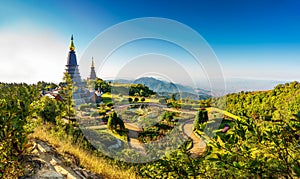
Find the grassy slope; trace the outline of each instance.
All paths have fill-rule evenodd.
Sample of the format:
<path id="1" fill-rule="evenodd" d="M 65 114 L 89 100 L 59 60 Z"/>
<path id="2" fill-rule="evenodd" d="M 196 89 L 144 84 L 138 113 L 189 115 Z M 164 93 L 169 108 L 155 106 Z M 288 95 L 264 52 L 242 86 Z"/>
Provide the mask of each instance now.
<path id="1" fill-rule="evenodd" d="M 80 161 L 81 166 L 95 173 L 101 174 L 102 175 L 106 178 L 133 178 L 131 179 L 140 178 L 135 173 L 129 170 L 127 170 L 121 169 L 116 166 L 115 166 L 108 164 L 108 161 L 104 158 L 98 157 L 87 151 L 83 149 L 78 145 L 74 144 L 72 144 L 72 140 L 71 137 L 67 138 L 61 138 L 52 134 L 51 133 L 49 129 L 49 125 L 42 125 L 44 126 L 40 126 L 36 127 L 34 132 L 32 135 L 32 137 L 40 139 L 49 142 L 58 152 L 62 154 L 66 152 L 70 153 L 77 157 Z"/>

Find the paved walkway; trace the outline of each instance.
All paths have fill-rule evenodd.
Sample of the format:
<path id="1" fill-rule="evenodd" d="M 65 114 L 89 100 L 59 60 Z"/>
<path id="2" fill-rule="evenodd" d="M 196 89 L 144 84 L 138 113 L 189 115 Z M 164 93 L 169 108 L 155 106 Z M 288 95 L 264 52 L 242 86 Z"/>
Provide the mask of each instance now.
<path id="1" fill-rule="evenodd" d="M 128 135 L 129 140 L 128 140 L 130 147 L 134 148 L 135 150 L 140 152 L 141 154 L 145 154 L 145 150 L 144 145 L 139 142 L 138 138 L 138 134 L 141 130 L 137 125 L 130 123 L 125 123 L 125 127 L 129 130 Z"/>
<path id="2" fill-rule="evenodd" d="M 187 136 L 191 138 L 193 142 L 193 146 L 190 150 L 191 153 L 193 157 L 197 157 L 201 155 L 205 150 L 206 146 L 205 142 L 200 139 L 202 138 L 200 138 L 194 134 L 193 129 L 193 125 L 194 119 L 193 119 L 186 121 L 183 125 L 183 133 Z"/>

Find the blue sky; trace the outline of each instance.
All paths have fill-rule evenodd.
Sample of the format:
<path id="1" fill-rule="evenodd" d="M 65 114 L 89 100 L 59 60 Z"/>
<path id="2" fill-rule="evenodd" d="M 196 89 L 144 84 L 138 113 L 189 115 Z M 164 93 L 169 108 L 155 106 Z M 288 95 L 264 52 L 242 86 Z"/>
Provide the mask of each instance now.
<path id="1" fill-rule="evenodd" d="M 111 26 L 130 19 L 144 17 L 160 17 L 172 19 L 187 25 L 199 33 L 208 43 L 216 54 L 224 73 L 225 77 L 267 79 L 290 80 L 300 80 L 300 10 L 300 1 L 294 0 L 268 0 L 260 1 L 256 0 L 198 1 L 174 1 L 170 0 L 162 1 L 139 0 L 119 1 L 81 1 L 39 0 L 15 1 L 0 1 L 0 63 L 0 81 L 33 82 L 41 80 L 57 82 L 61 80 L 68 50 L 70 35 L 74 34 L 76 50 L 79 59 L 92 40 L 100 33 Z"/>

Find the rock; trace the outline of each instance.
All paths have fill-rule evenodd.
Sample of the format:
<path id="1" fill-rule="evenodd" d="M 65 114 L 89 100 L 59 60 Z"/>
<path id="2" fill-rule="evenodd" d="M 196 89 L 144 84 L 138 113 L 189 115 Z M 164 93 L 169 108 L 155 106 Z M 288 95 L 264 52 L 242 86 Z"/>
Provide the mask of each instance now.
<path id="1" fill-rule="evenodd" d="M 35 175 L 37 176 L 33 176 L 33 178 L 38 179 L 63 179 L 64 177 L 60 174 L 52 170 L 43 170 L 45 171 L 41 171 L 37 174 Z"/>
<path id="2" fill-rule="evenodd" d="M 50 162 L 51 165 L 56 165 L 61 164 L 61 161 L 53 156 L 52 157 L 52 158 Z"/>
<path id="3" fill-rule="evenodd" d="M 29 155 L 25 157 L 22 165 L 26 168 L 24 175 L 19 178 L 22 179 L 32 178 L 37 179 L 64 179 L 82 179 L 89 178 L 96 179 L 103 178 L 103 176 L 87 171 L 80 167 L 80 161 L 72 154 L 66 153 L 65 156 L 59 153 L 53 148 L 45 142 L 38 139 L 33 140 L 34 145 L 31 149 Z"/>
<path id="4" fill-rule="evenodd" d="M 66 176 L 67 179 L 76 179 L 77 177 L 76 176 L 72 174 L 67 170 L 61 166 L 57 165 L 54 166 L 54 167 L 56 171 L 64 176 Z"/>
<path id="5" fill-rule="evenodd" d="M 84 179 L 87 178 L 83 176 L 79 171 L 75 170 L 74 170 L 77 175 Z"/>
<path id="6" fill-rule="evenodd" d="M 37 147 L 40 151 L 44 153 L 52 151 L 51 150 L 51 148 L 47 145 L 41 142 L 39 142 L 38 144 L 37 142 Z"/>
<path id="7" fill-rule="evenodd" d="M 81 171 L 85 177 L 89 177 L 88 173 L 85 171 L 83 170 Z"/>

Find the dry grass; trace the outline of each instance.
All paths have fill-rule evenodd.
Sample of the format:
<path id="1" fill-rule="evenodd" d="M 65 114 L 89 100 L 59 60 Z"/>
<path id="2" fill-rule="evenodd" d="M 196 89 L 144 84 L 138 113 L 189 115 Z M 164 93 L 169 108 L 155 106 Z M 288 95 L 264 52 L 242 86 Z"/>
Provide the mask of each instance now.
<path id="1" fill-rule="evenodd" d="M 133 171 L 121 169 L 116 166 L 110 165 L 107 160 L 107 159 L 99 157 L 98 157 L 74 144 L 72 144 L 71 139 L 62 139 L 57 136 L 54 135 L 50 133 L 49 126 L 45 125 L 43 126 L 39 126 L 37 127 L 32 135 L 32 137 L 40 139 L 49 142 L 59 153 L 63 153 L 67 152 L 74 155 L 75 156 L 80 160 L 80 165 L 89 170 L 95 173 L 103 175 L 106 178 L 120 179 L 122 178 L 131 179 L 140 178 L 140 177 L 136 175 Z"/>
<path id="2" fill-rule="evenodd" d="M 226 116 L 227 116 L 233 119 L 240 120 L 241 118 L 240 117 L 235 115 L 231 113 L 217 108 L 211 107 L 205 109 L 210 113 L 213 111 L 215 111 L 225 115 Z"/>

